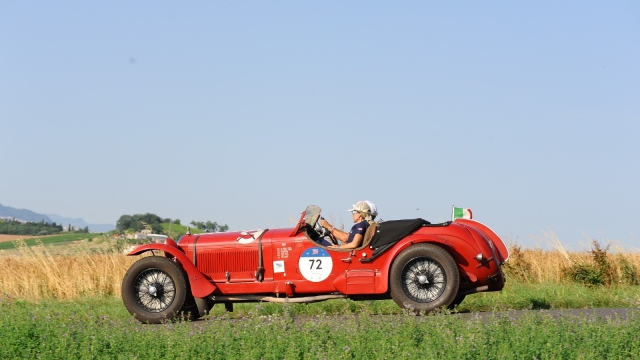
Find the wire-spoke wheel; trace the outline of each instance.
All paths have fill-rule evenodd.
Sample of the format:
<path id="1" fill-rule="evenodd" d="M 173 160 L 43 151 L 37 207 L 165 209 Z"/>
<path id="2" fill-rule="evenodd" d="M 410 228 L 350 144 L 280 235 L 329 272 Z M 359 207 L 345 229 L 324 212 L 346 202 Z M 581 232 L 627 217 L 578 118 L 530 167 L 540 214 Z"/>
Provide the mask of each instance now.
<path id="1" fill-rule="evenodd" d="M 154 268 L 150 268 L 139 274 L 134 283 L 134 299 L 139 306 L 146 311 L 155 313 L 165 311 L 172 304 L 175 299 L 176 291 L 175 283 L 168 273 L 160 269 Z"/>
<path id="2" fill-rule="evenodd" d="M 185 303 L 186 291 L 186 281 L 182 269 L 173 261 L 166 258 L 153 256 L 144 258 L 133 264 L 124 276 L 122 287 L 122 297 L 127 310 L 137 319 L 142 322 L 157 323 L 173 319 L 180 311 Z"/>
<path id="3" fill-rule="evenodd" d="M 431 302 L 437 299 L 445 289 L 447 280 L 445 272 L 441 265 L 432 258 L 424 257 L 420 257 L 412 260 L 404 266 L 401 276 L 402 282 L 402 287 L 405 294 L 412 300 L 418 302 Z"/>
<path id="4" fill-rule="evenodd" d="M 431 244 L 417 244 L 411 246 L 399 254 L 394 261 L 390 273 L 390 289 L 392 298 L 400 307 L 407 308 L 416 312 L 429 312 L 441 306 L 449 306 L 453 301 L 458 290 L 459 282 L 459 276 L 457 265 L 450 254 L 441 247 Z"/>

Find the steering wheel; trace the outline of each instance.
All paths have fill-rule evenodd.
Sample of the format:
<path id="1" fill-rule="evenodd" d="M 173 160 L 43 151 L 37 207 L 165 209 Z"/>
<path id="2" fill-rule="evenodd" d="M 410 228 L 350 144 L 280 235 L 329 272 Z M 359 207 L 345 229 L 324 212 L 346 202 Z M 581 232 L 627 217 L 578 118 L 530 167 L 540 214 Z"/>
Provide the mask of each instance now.
<path id="1" fill-rule="evenodd" d="M 325 236 L 327 231 L 326 230 L 323 226 L 321 226 L 320 222 L 323 218 L 322 217 L 318 217 L 318 219 L 315 223 L 313 227 L 314 230 L 322 237 L 324 237 Z"/>
<path id="2" fill-rule="evenodd" d="M 334 236 L 322 226 L 320 224 L 321 220 L 325 219 L 321 217 L 320 216 L 314 225 L 314 230 L 322 237 L 328 237 L 331 243 L 335 244 L 333 245 L 338 245 L 338 243 Z"/>

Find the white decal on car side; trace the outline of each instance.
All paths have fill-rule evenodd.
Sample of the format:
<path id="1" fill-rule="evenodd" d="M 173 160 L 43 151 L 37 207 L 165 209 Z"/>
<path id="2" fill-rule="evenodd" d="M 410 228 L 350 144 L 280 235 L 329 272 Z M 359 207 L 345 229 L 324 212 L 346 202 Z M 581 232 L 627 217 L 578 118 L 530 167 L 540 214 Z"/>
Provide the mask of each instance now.
<path id="1" fill-rule="evenodd" d="M 262 235 L 265 231 L 266 230 L 261 229 L 257 230 L 241 231 L 241 236 L 236 239 L 237 243 L 244 244 L 248 244 L 253 242 Z"/>

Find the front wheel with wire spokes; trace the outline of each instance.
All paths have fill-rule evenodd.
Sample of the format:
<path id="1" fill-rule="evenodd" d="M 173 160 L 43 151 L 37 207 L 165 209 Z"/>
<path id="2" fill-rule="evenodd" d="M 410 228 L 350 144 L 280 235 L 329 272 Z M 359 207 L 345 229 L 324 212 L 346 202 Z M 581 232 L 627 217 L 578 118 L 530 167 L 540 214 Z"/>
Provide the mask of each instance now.
<path id="1" fill-rule="evenodd" d="M 391 296 L 400 307 L 409 309 L 417 313 L 427 313 L 439 307 L 448 306 L 453 302 L 459 288 L 459 275 L 457 265 L 451 255 L 444 249 L 436 245 L 423 243 L 410 246 L 396 257 L 391 268 L 389 279 Z"/>
<path id="2" fill-rule="evenodd" d="M 152 256 L 143 258 L 132 265 L 125 275 L 122 284 L 122 297 L 126 308 L 137 320 L 147 323 L 159 323 L 173 319 L 181 310 L 185 302 L 187 286 L 183 271 L 174 261 L 161 257 Z"/>

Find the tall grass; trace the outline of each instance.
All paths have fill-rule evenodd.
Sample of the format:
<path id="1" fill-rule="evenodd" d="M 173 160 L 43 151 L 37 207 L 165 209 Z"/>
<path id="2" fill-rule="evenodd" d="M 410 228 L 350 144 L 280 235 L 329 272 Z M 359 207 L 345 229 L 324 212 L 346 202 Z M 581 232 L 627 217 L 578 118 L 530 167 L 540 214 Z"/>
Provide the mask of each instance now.
<path id="1" fill-rule="evenodd" d="M 584 251 L 572 252 L 567 250 L 554 234 L 550 233 L 546 238 L 554 250 L 530 249 L 523 249 L 517 244 L 510 245 L 510 260 L 503 266 L 508 280 L 531 284 L 558 283 L 578 283 L 589 286 L 599 285 L 612 286 L 617 284 L 640 285 L 640 253 L 634 252 L 626 252 L 620 248 L 611 251 L 611 245 L 603 246 L 595 240 L 591 240 L 591 248 Z"/>
<path id="2" fill-rule="evenodd" d="M 30 247 L 23 243 L 18 245 L 18 255 L 9 256 L 0 258 L 0 293 L 30 301 L 35 301 L 48 298 L 65 299 L 74 299 L 84 296 L 119 296 L 121 283 L 126 271 L 138 258 L 128 257 L 118 251 L 118 246 L 113 246 L 97 253 L 94 249 L 86 248 L 81 255 L 57 255 L 50 253 L 43 245 Z"/>

